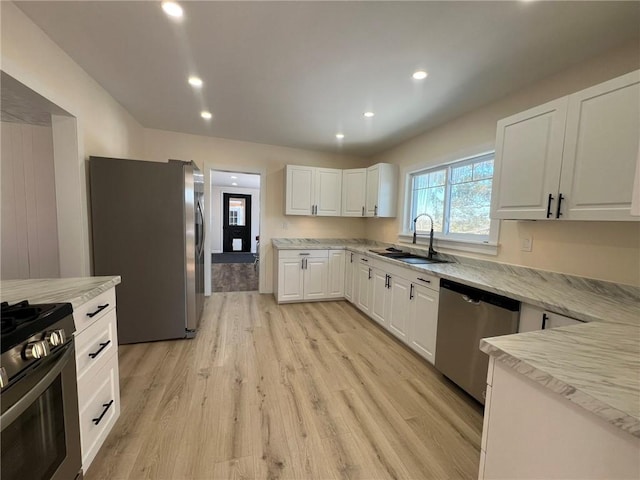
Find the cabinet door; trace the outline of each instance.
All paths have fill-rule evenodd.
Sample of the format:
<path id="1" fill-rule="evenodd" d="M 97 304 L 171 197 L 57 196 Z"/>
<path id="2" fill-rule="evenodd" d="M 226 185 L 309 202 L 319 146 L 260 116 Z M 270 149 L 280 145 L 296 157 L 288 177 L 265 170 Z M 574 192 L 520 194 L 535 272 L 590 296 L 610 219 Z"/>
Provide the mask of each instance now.
<path id="1" fill-rule="evenodd" d="M 577 325 L 584 323 L 584 322 L 566 316 L 551 312 L 545 312 L 546 316 L 546 320 L 544 326 L 545 329 L 555 328 L 559 327 Z"/>
<path id="2" fill-rule="evenodd" d="M 368 168 L 367 171 L 366 194 L 366 207 L 365 212 L 366 216 L 371 217 L 377 216 L 378 210 L 378 197 L 380 174 L 380 170 L 378 164 Z"/>
<path id="3" fill-rule="evenodd" d="M 304 284 L 304 300 L 323 299 L 328 297 L 328 258 L 305 258 L 305 267 L 303 272 Z"/>
<path id="4" fill-rule="evenodd" d="M 285 199 L 286 202 L 285 214 L 290 215 L 311 215 L 314 202 L 314 180 L 315 168 L 302 166 L 286 165 L 286 172 Z"/>
<path id="5" fill-rule="evenodd" d="M 342 191 L 342 216 L 350 216 L 361 217 L 365 215 L 366 192 L 367 184 L 367 169 L 366 168 L 356 169 L 343 170 Z"/>
<path id="6" fill-rule="evenodd" d="M 314 199 L 315 210 L 314 214 L 320 216 L 341 216 L 342 180 L 342 170 L 338 169 L 317 168 L 315 172 L 315 201 Z"/>
<path id="7" fill-rule="evenodd" d="M 492 218 L 511 219 L 542 219 L 551 218 L 555 212 L 562 161 L 568 98 L 564 97 L 499 121 L 497 125 L 496 150 L 494 168 L 494 179 L 492 189 Z"/>
<path id="8" fill-rule="evenodd" d="M 329 257 L 328 280 L 328 291 L 327 298 L 343 298 L 345 295 L 345 250 L 329 250 Z"/>
<path id="9" fill-rule="evenodd" d="M 280 259 L 278 263 L 278 302 L 302 300 L 304 291 L 303 288 L 303 271 L 302 269 L 303 259 L 297 259 Z"/>
<path id="10" fill-rule="evenodd" d="M 637 220 L 630 213 L 640 134 L 640 72 L 636 71 L 569 96 L 565 142 L 560 187 L 560 192 L 563 196 L 560 218 L 576 220 Z"/>
<path id="11" fill-rule="evenodd" d="M 376 268 L 372 269 L 372 293 L 370 315 L 372 318 L 382 325 L 386 327 L 388 322 L 389 297 L 387 285 L 388 276 L 386 272 Z"/>
<path id="12" fill-rule="evenodd" d="M 406 343 L 408 343 L 408 324 L 410 320 L 411 292 L 411 282 L 403 278 L 394 275 L 391 278 L 389 318 L 388 319 L 390 331 Z"/>
<path id="13" fill-rule="evenodd" d="M 435 360 L 437 325 L 439 297 L 438 292 L 422 286 L 414 284 L 413 296 L 410 315 L 410 333 L 409 344 L 415 351 L 431 363 L 434 364 Z"/>
<path id="14" fill-rule="evenodd" d="M 372 272 L 372 268 L 370 268 L 368 264 L 358 263 L 357 278 L 357 299 L 356 306 L 362 311 L 367 314 L 369 314 L 372 294 L 371 282 Z"/>
<path id="15" fill-rule="evenodd" d="M 345 259 L 345 273 L 344 298 L 353 303 L 354 299 L 354 252 L 346 252 Z"/>

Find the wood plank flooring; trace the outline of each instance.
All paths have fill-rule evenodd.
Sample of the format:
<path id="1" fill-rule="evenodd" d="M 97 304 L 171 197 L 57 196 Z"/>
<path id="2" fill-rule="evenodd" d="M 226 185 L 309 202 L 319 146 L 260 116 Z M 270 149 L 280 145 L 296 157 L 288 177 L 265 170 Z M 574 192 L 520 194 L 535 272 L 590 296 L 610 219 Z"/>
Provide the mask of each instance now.
<path id="1" fill-rule="evenodd" d="M 477 478 L 483 409 L 426 363 L 346 302 L 308 303 L 277 306 L 272 296 L 254 292 L 214 293 L 207 301 L 200 331 L 195 339 L 120 346 L 121 416 L 84 478 L 89 479 L 404 479 Z"/>

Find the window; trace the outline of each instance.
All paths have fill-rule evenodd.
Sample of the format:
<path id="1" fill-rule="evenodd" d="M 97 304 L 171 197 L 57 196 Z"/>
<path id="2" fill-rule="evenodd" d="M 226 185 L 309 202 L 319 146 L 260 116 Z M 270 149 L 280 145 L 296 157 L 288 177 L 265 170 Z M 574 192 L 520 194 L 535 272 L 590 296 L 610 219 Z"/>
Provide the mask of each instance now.
<path id="1" fill-rule="evenodd" d="M 409 175 L 410 198 L 410 214 L 407 220 L 407 231 L 412 233 L 414 228 L 413 219 L 424 212 L 433 218 L 433 227 L 437 238 L 467 242 L 487 242 L 497 239 L 497 228 L 492 228 L 490 209 L 494 156 L 493 152 L 413 173 Z M 423 216 L 416 221 L 417 235 L 428 234 L 431 227 L 429 217 Z"/>
<path id="2" fill-rule="evenodd" d="M 238 211 L 230 210 L 229 213 L 229 225 L 238 225 Z"/>

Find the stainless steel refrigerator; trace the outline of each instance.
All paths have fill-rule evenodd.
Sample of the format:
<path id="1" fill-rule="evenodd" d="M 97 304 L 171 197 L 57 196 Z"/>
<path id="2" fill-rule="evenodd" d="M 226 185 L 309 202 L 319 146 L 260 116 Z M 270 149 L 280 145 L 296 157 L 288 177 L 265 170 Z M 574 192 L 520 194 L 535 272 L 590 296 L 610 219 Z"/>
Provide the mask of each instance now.
<path id="1" fill-rule="evenodd" d="M 172 160 L 167 163 L 97 157 L 89 158 L 93 259 L 94 275 L 121 275 L 122 282 L 117 291 L 118 339 L 121 344 L 193 337 L 197 330 L 204 303 L 204 211 L 203 207 L 204 187 L 203 176 L 194 163 Z"/>

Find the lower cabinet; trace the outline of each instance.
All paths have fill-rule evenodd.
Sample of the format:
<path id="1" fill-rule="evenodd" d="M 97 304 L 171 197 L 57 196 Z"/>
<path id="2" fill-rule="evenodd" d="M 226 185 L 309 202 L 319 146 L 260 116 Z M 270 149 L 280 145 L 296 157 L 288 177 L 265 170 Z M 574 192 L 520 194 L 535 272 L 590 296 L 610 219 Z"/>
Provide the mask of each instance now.
<path id="1" fill-rule="evenodd" d="M 346 252 L 345 257 L 345 264 L 344 287 L 344 298 L 349 301 L 353 303 L 354 285 L 354 260 L 355 254 L 352 252 Z"/>
<path id="2" fill-rule="evenodd" d="M 359 255 L 355 274 L 354 303 L 359 309 L 368 315 L 370 315 L 371 305 L 371 301 L 373 294 L 373 283 L 372 281 L 373 269 L 369 264 L 369 260 L 365 257 Z"/>
<path id="3" fill-rule="evenodd" d="M 419 354 L 433 364 L 435 363 L 435 355 L 439 297 L 439 290 L 419 283 L 412 283 L 413 291 L 409 313 L 409 346 Z M 438 281 L 434 278 L 431 282 L 438 286 Z"/>
<path id="4" fill-rule="evenodd" d="M 371 279 L 371 287 L 372 291 L 371 306 L 369 314 L 375 320 L 382 325 L 388 328 L 391 302 L 391 290 L 389 287 L 389 282 L 390 276 L 384 271 L 378 268 L 372 268 Z"/>
<path id="5" fill-rule="evenodd" d="M 74 322 L 76 326 L 75 340 L 76 344 L 76 365 L 82 463 L 83 471 L 87 471 L 100 448 L 120 415 L 120 405 L 117 324 L 114 287 L 74 309 Z"/>
<path id="6" fill-rule="evenodd" d="M 390 307 L 389 310 L 388 325 L 389 331 L 406 343 L 408 342 L 408 326 L 410 321 L 412 301 L 412 285 L 410 281 L 398 275 L 390 275 L 389 286 Z"/>
<path id="7" fill-rule="evenodd" d="M 521 333 L 538 330 L 554 328 L 563 326 L 578 325 L 584 322 L 552 312 L 543 309 L 532 305 L 522 303 L 521 308 L 518 332 Z"/>
<path id="8" fill-rule="evenodd" d="M 276 257 L 276 263 L 274 284 L 276 288 L 275 295 L 278 303 L 337 299 L 345 298 L 345 281 L 347 272 L 353 272 L 345 268 L 345 250 L 281 250 Z M 352 286 L 352 282 L 348 282 L 348 286 Z"/>
<path id="9" fill-rule="evenodd" d="M 490 356 L 487 380 L 487 390 L 478 479 L 547 479 L 551 478 L 594 479 L 640 479 L 640 465 L 638 454 L 640 450 L 640 439 L 611 424 L 529 378 Z"/>

